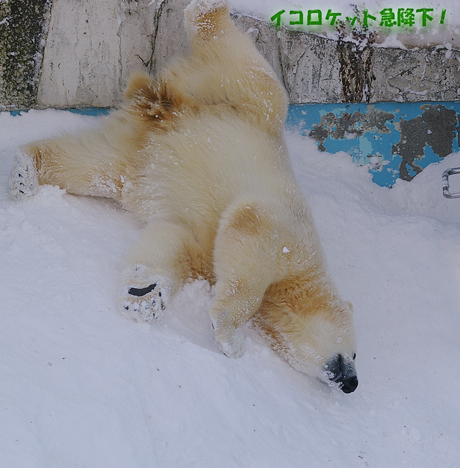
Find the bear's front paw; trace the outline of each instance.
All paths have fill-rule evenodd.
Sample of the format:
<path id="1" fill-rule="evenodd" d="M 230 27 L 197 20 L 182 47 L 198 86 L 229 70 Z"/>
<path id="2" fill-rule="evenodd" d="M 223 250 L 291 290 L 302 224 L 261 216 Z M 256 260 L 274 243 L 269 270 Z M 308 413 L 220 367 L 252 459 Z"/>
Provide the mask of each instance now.
<path id="1" fill-rule="evenodd" d="M 133 320 L 141 322 L 151 322 L 155 319 L 161 316 L 166 307 L 169 294 L 169 280 L 166 278 L 150 274 L 150 270 L 143 265 L 137 265 L 125 271 L 125 275 L 123 291 L 120 300 L 120 311 L 126 317 Z"/>
<path id="2" fill-rule="evenodd" d="M 11 199 L 18 201 L 29 197 L 35 194 L 38 190 L 39 183 L 38 182 L 38 176 L 33 158 L 24 151 L 18 148 L 13 161 L 13 165 L 8 184 L 9 192 Z"/>
<path id="3" fill-rule="evenodd" d="M 244 353 L 244 337 L 239 329 L 233 329 L 221 328 L 216 330 L 216 343 L 218 347 L 227 357 L 236 358 L 241 357 Z"/>

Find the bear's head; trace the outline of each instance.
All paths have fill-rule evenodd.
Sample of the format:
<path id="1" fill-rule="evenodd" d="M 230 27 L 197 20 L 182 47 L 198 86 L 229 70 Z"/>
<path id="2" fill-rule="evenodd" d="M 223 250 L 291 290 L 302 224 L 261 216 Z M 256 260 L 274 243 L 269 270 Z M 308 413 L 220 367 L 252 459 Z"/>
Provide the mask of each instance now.
<path id="1" fill-rule="evenodd" d="M 299 360 L 297 367 L 299 371 L 305 366 L 304 372 L 315 375 L 321 380 L 332 386 L 339 388 L 345 393 L 352 393 L 358 387 L 358 380 L 355 366 L 356 350 L 356 342 L 353 324 L 352 309 L 351 303 L 339 301 L 331 304 L 323 311 L 308 314 L 297 319 L 300 330 L 299 334 L 291 338 L 295 344 L 292 354 L 292 365 L 296 367 L 294 361 Z M 310 372 L 307 364 L 315 364 Z"/>
<path id="2" fill-rule="evenodd" d="M 356 343 L 353 322 L 353 308 L 351 303 L 334 298 L 330 300 L 312 301 L 310 297 L 296 297 L 294 301 L 288 293 L 283 300 L 278 300 L 268 291 L 264 298 L 261 306 L 253 321 L 254 325 L 269 341 L 273 349 L 285 359 L 297 370 L 318 378 L 329 385 L 340 389 L 345 393 L 350 393 L 356 390 L 358 381 L 355 365 L 356 351 Z"/>

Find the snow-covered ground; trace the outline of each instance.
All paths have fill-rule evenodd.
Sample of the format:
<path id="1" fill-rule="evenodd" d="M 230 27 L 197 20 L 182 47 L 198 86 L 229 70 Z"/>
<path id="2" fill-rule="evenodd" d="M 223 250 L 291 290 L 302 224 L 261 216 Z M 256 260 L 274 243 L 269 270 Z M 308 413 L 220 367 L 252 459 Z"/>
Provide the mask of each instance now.
<path id="1" fill-rule="evenodd" d="M 312 206 L 331 270 L 343 296 L 354 303 L 358 346 L 359 388 L 349 396 L 297 372 L 278 358 L 248 325 L 245 330 L 247 350 L 242 359 L 230 360 L 217 351 L 208 315 L 214 293 L 204 281 L 188 285 L 174 298 L 164 318 L 152 325 L 130 323 L 117 312 L 117 284 L 123 256 L 141 230 L 130 215 L 106 200 L 74 197 L 55 187 L 41 187 L 37 196 L 19 204 L 8 200 L 7 182 L 15 146 L 62 131 L 97 125 L 97 119 L 58 110 L 34 111 L 15 117 L 3 112 L 0 119 L 0 467 L 11 468 L 240 468 L 355 468 L 435 468 L 460 467 L 460 287 L 460 200 L 443 199 L 440 178 L 445 167 L 460 166 L 460 155 L 451 155 L 439 164 L 430 166 L 410 183 L 399 181 L 392 190 L 374 185 L 366 169 L 354 166 L 349 155 L 320 153 L 311 140 L 290 132 L 287 137 L 297 177 Z"/>

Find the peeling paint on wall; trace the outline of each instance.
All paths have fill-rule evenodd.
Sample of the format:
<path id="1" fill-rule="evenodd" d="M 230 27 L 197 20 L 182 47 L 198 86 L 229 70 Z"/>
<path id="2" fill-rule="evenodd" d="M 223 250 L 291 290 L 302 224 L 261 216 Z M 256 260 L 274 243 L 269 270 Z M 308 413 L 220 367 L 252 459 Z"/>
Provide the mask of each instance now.
<path id="1" fill-rule="evenodd" d="M 445 157 L 453 152 L 453 147 L 456 136 L 458 132 L 458 119 L 457 112 L 453 109 L 449 109 L 444 105 L 431 105 L 427 104 L 420 107 L 423 112 L 422 115 L 409 120 L 401 120 L 396 126 L 401 136 L 399 142 L 391 148 L 391 154 L 396 154 L 401 156 L 402 160 L 400 167 L 400 177 L 404 180 L 411 180 L 416 174 L 420 173 L 423 169 L 420 163 L 425 156 L 426 149 L 429 148 L 441 158 Z"/>
<path id="2" fill-rule="evenodd" d="M 352 113 L 346 112 L 337 115 L 333 112 L 329 112 L 321 116 L 320 122 L 314 126 L 309 135 L 319 142 L 319 147 L 322 151 L 326 151 L 324 144 L 327 138 L 332 138 L 336 140 L 358 138 L 369 132 L 377 133 L 381 134 L 386 133 L 390 133 L 390 129 L 386 123 L 394 119 L 395 115 L 380 109 L 376 109 L 374 105 L 370 105 L 365 113 L 358 111 Z"/>
<path id="3" fill-rule="evenodd" d="M 287 125 L 304 132 L 317 141 L 320 150 L 332 153 L 343 151 L 349 153 L 355 163 L 368 167 L 373 176 L 373 180 L 380 185 L 391 187 L 398 178 L 409 181 L 430 164 L 437 162 L 453 152 L 459 151 L 460 103 L 452 102 L 436 103 L 382 103 L 370 105 L 360 104 L 347 104 L 295 105 L 290 107 Z"/>

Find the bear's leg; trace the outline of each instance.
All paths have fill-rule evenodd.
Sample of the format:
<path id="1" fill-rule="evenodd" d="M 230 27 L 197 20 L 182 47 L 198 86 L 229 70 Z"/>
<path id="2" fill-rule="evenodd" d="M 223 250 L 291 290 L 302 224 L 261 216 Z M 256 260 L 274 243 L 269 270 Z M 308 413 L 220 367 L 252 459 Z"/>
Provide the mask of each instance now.
<path id="1" fill-rule="evenodd" d="M 271 67 L 258 51 L 250 38 L 239 30 L 230 18 L 227 0 L 193 0 L 185 10 L 186 24 L 192 55 L 185 63 L 181 62 L 173 67 L 167 79 L 178 84 L 180 88 L 188 91 L 196 98 L 209 104 L 230 104 L 235 111 L 269 133 L 278 135 L 283 131 L 288 102 L 286 91 L 279 81 Z"/>
<path id="2" fill-rule="evenodd" d="M 191 231 L 182 225 L 167 221 L 157 220 L 146 227 L 141 236 L 128 255 L 125 268 L 122 275 L 122 289 L 119 304 L 120 311 L 125 316 L 136 321 L 151 322 L 161 315 L 167 304 L 169 297 L 176 292 L 184 281 L 192 277 L 198 276 L 201 271 L 203 256 L 203 251 L 195 239 Z"/>
<path id="3" fill-rule="evenodd" d="M 216 336 L 216 342 L 221 351 L 229 357 L 240 357 L 243 353 L 243 337 L 240 330 L 240 326 L 250 319 L 260 306 L 266 289 L 274 280 L 277 274 L 276 269 L 277 245 L 275 229 L 271 222 L 271 217 L 257 204 L 244 204 L 231 211 L 230 215 L 224 218 L 216 238 L 215 252 L 216 298 L 210 313 L 213 326 Z"/>
<path id="4" fill-rule="evenodd" d="M 10 197 L 15 200 L 21 200 L 33 195 L 38 191 L 38 185 L 50 184 L 58 186 L 73 194 L 99 196 L 120 200 L 123 187 L 127 180 L 127 162 L 129 155 L 120 156 L 120 148 L 110 135 L 118 135 L 110 128 L 93 131 L 83 132 L 79 136 L 69 135 L 57 138 L 38 141 L 19 147 L 16 152 L 9 181 L 9 187 Z"/>
<path id="5" fill-rule="evenodd" d="M 220 38 L 225 34 L 229 27 L 234 27 L 230 23 L 228 2 L 225 0 L 192 0 L 185 10 L 186 27 L 189 40 L 194 47 L 194 41 L 205 40 L 205 41 Z"/>

